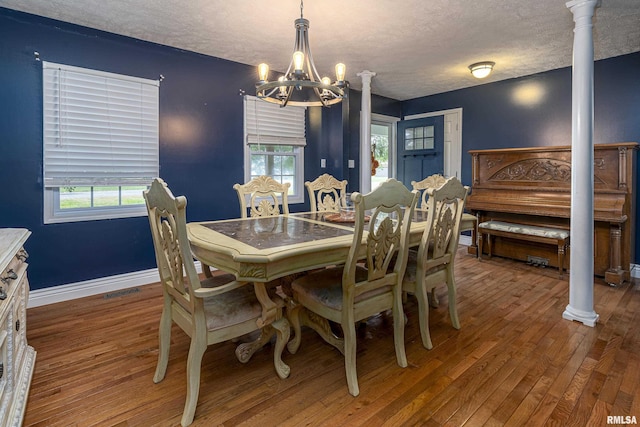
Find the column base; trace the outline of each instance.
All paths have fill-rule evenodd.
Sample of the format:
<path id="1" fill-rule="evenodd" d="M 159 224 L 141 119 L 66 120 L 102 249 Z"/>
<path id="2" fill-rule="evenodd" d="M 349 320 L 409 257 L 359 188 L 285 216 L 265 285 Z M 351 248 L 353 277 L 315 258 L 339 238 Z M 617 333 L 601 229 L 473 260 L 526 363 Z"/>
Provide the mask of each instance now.
<path id="1" fill-rule="evenodd" d="M 569 305 L 568 305 L 562 315 L 563 318 L 567 320 L 576 321 L 580 322 L 587 326 L 594 327 L 599 319 L 599 315 L 593 311 L 587 312 L 573 308 Z"/>

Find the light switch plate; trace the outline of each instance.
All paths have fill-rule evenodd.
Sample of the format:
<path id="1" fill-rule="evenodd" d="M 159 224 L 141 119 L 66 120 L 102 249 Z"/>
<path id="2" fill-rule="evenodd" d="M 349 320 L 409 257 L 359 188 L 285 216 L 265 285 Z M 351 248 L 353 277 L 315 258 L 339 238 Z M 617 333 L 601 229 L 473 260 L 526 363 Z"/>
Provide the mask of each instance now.
<path id="1" fill-rule="evenodd" d="M 326 168 L 326 159 L 322 158 L 324 159 L 321 159 L 321 163 L 320 167 L 322 168 Z"/>
<path id="2" fill-rule="evenodd" d="M 355 168 L 355 161 L 351 159 L 349 159 L 348 162 L 348 167 L 351 168 Z"/>

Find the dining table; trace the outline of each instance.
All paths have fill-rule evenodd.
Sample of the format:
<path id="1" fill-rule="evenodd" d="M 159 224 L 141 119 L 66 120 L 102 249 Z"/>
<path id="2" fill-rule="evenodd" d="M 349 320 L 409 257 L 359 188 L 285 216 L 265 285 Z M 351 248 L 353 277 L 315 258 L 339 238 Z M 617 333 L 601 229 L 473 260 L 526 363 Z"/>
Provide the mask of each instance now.
<path id="1" fill-rule="evenodd" d="M 235 275 L 238 281 L 268 282 L 285 276 L 343 263 L 353 242 L 353 223 L 334 212 L 302 212 L 266 217 L 243 218 L 187 223 L 188 237 L 194 257 L 204 264 Z M 410 247 L 418 246 L 424 230 L 428 214 L 426 210 L 415 209 L 410 232 Z M 476 216 L 464 213 L 461 224 L 461 231 L 472 230 L 475 226 Z M 367 250 L 362 244 L 361 250 L 364 257 Z"/>
<path id="2" fill-rule="evenodd" d="M 238 281 L 255 282 L 270 282 L 282 278 L 293 279 L 299 274 L 333 265 L 343 264 L 353 243 L 354 224 L 352 219 L 335 212 L 304 212 L 265 217 L 255 217 L 187 223 L 187 232 L 192 254 L 204 265 L 234 274 Z M 331 329 L 303 310 L 300 314 L 300 324 L 315 329 L 325 341 L 344 353 L 343 339 L 335 335 Z M 415 208 L 410 229 L 409 246 L 418 247 L 428 220 L 428 211 Z M 476 222 L 475 216 L 464 213 L 461 223 L 461 230 L 473 230 Z M 285 280 L 280 287 L 286 304 L 292 307 L 290 283 Z M 276 304 L 272 302 L 262 315 L 263 321 L 274 320 L 277 315 Z M 295 353 L 300 343 L 300 336 L 292 336 L 287 346 L 291 353 Z M 360 247 L 362 259 L 366 256 L 366 230 Z M 211 274 L 207 266 L 205 274 Z"/>

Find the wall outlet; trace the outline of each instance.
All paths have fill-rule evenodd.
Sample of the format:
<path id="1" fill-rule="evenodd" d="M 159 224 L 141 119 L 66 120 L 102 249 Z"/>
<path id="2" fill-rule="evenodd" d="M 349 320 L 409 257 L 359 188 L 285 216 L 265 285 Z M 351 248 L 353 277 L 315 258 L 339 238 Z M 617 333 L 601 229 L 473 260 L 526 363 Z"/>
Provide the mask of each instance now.
<path id="1" fill-rule="evenodd" d="M 321 159 L 320 166 L 322 168 L 326 168 L 326 159 L 322 158 L 324 159 Z"/>
<path id="2" fill-rule="evenodd" d="M 355 160 L 349 159 L 348 162 L 348 168 L 355 168 Z"/>

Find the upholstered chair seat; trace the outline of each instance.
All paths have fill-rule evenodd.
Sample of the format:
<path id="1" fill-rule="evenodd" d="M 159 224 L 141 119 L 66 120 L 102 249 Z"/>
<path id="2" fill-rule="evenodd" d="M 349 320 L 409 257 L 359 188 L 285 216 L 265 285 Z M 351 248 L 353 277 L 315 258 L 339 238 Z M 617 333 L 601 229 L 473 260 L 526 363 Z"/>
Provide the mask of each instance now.
<path id="1" fill-rule="evenodd" d="M 337 268 L 328 268 L 330 269 L 321 270 L 303 277 L 295 281 L 292 286 L 294 291 L 299 295 L 304 294 L 308 299 L 313 300 L 318 304 L 323 305 L 335 310 L 342 310 L 343 304 L 342 279 L 343 270 Z M 387 287 L 373 289 L 373 290 L 357 295 L 354 300 L 356 304 L 367 299 L 386 293 L 391 290 Z M 356 266 L 355 280 L 361 282 L 367 280 L 367 270 L 360 266 Z"/>

